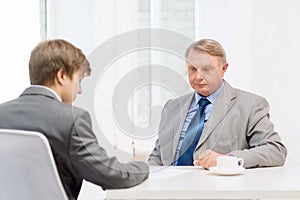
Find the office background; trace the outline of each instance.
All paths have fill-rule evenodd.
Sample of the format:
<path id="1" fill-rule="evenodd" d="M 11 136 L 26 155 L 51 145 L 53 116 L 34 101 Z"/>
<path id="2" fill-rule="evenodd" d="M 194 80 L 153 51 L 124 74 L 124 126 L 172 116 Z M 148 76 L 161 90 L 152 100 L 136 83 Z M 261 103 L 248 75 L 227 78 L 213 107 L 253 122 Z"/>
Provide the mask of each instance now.
<path id="1" fill-rule="evenodd" d="M 271 109 L 270 116 L 289 151 L 287 164 L 300 164 L 297 156 L 300 152 L 298 143 L 300 130 L 298 125 L 300 109 L 299 103 L 300 99 L 298 77 L 300 73 L 300 61 L 298 57 L 300 42 L 300 32 L 299 15 L 300 2 L 296 0 L 195 0 L 117 0 L 110 1 L 99 0 L 16 0 L 0 2 L 1 42 L 1 71 L 0 88 L 1 94 L 0 103 L 17 97 L 29 83 L 28 72 L 28 61 L 31 49 L 43 38 L 63 38 L 80 47 L 87 56 L 93 55 L 96 49 L 114 37 L 136 30 L 144 28 L 156 28 L 170 31 L 175 34 L 182 35 L 191 40 L 197 40 L 201 38 L 212 38 L 218 40 L 225 48 L 228 58 L 229 67 L 224 78 L 234 86 L 266 97 L 270 104 Z M 140 133 L 126 134 L 116 121 L 113 111 L 114 91 L 124 77 L 140 66 L 161 65 L 167 67 L 170 72 L 175 72 L 186 80 L 185 62 L 181 57 L 165 51 L 154 49 L 136 49 L 123 55 L 112 61 L 103 75 L 95 74 L 98 81 L 95 88 L 89 88 L 89 92 L 85 93 L 85 86 L 89 86 L 89 78 L 83 81 L 84 92 L 75 103 L 93 113 L 93 122 L 96 134 L 101 144 L 107 147 L 110 154 L 117 154 L 122 161 L 130 160 L 134 152 L 143 159 L 152 148 L 155 140 L 155 133 L 150 137 L 138 137 Z M 171 86 L 154 83 L 142 85 L 127 99 L 118 99 L 120 103 L 124 101 L 128 102 L 127 112 L 134 127 L 148 127 L 152 118 L 158 119 L 157 113 L 153 113 L 153 107 L 161 108 L 168 98 L 174 97 Z M 167 74 L 161 74 L 162 80 Z M 151 83 L 151 67 L 149 73 Z M 186 86 L 186 92 L 191 90 Z M 136 79 L 140 78 L 137 73 Z"/>

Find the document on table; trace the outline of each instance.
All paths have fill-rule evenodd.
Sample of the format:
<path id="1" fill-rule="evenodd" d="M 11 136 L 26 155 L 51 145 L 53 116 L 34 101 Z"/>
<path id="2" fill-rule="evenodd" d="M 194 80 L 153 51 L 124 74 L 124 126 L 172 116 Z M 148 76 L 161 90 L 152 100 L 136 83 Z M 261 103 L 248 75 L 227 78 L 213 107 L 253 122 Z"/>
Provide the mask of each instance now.
<path id="1" fill-rule="evenodd" d="M 173 177 L 186 173 L 190 172 L 192 170 L 184 169 L 178 169 L 162 168 L 164 169 L 154 170 L 152 171 L 149 176 L 152 179 L 163 179 Z"/>

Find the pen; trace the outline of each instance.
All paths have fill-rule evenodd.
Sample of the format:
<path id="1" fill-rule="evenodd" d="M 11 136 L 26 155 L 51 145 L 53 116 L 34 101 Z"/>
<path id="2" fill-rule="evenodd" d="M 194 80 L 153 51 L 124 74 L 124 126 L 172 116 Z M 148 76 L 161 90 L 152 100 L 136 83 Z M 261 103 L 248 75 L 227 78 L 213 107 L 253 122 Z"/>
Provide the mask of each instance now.
<path id="1" fill-rule="evenodd" d="M 133 139 L 132 141 L 132 148 L 133 158 L 137 157 L 136 156 L 135 147 L 135 143 Z"/>

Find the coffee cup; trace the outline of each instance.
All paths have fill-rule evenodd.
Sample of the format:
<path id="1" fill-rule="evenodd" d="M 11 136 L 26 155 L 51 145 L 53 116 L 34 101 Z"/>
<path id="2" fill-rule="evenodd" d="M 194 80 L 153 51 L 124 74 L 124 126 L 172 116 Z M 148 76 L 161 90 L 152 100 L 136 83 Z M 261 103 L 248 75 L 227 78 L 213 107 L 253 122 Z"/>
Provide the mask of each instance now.
<path id="1" fill-rule="evenodd" d="M 217 166 L 218 170 L 227 171 L 231 171 L 239 169 L 241 166 L 242 168 L 244 164 L 244 160 L 241 158 L 240 158 L 233 156 L 219 156 L 221 157 L 217 157 Z"/>

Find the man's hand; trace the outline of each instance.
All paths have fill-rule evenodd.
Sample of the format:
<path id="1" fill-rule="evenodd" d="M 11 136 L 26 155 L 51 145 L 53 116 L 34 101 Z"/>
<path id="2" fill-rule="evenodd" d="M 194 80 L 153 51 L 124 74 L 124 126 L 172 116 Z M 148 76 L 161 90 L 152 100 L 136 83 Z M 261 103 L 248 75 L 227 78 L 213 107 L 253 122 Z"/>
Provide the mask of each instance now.
<path id="1" fill-rule="evenodd" d="M 205 151 L 199 156 L 198 160 L 195 160 L 194 163 L 195 166 L 201 166 L 206 169 L 207 169 L 211 167 L 216 166 L 216 158 L 220 156 L 224 156 L 228 154 L 222 154 L 215 152 L 211 150 L 207 150 Z"/>

